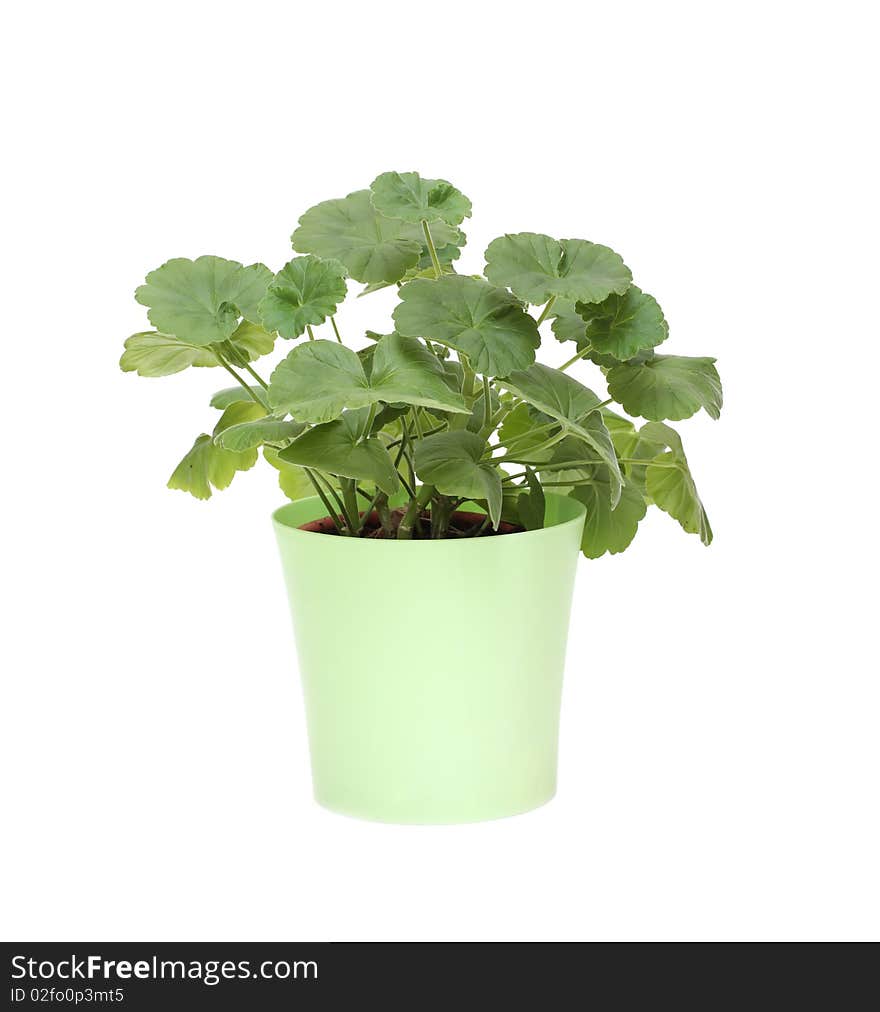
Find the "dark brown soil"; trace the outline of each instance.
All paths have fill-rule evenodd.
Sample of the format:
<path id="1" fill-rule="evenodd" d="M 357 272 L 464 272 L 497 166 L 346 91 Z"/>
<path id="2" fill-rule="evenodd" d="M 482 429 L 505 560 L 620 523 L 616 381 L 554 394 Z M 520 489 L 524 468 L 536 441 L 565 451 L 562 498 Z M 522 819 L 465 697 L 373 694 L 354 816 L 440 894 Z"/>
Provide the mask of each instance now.
<path id="1" fill-rule="evenodd" d="M 447 532 L 446 539 L 495 536 L 522 532 L 526 529 L 520 525 L 502 521 L 498 530 L 493 529 L 489 524 L 481 530 L 486 515 L 471 512 L 459 511 L 452 514 Z M 299 529 L 312 532 L 333 535 L 339 535 L 331 517 L 327 516 L 302 525 Z M 381 526 L 378 513 L 374 510 L 368 517 L 362 534 L 364 538 L 386 539 L 388 535 Z M 413 540 L 425 540 L 430 538 L 430 512 L 423 512 L 420 517 L 422 523 L 416 526 L 413 532 Z M 404 510 L 392 510 L 392 522 L 395 530 L 403 516 Z"/>

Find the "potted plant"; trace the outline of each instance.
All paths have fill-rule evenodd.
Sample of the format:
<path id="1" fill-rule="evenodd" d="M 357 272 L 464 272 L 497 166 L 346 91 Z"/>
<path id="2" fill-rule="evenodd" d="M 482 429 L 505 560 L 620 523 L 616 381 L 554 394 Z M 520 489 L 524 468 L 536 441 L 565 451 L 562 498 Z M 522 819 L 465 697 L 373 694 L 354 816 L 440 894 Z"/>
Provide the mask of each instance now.
<path id="1" fill-rule="evenodd" d="M 483 276 L 457 271 L 472 203 L 447 181 L 388 171 L 366 188 L 306 210 L 291 238 L 295 256 L 278 271 L 210 256 L 171 260 L 150 273 L 135 295 L 155 329 L 128 337 L 120 367 L 153 378 L 195 367 L 220 367 L 236 380 L 210 400 L 220 414 L 210 433 L 201 433 L 171 475 L 168 485 L 205 500 L 263 457 L 275 470 L 288 503 L 273 514 L 293 618 L 305 698 L 316 799 L 330 809 L 383 821 L 424 823 L 477 821 L 523 812 L 549 801 L 555 790 L 559 705 L 570 604 L 578 550 L 591 559 L 626 549 L 649 505 L 656 505 L 708 545 L 713 536 L 678 433 L 667 424 L 704 410 L 717 419 L 723 395 L 713 359 L 660 354 L 669 329 L 658 301 L 635 285 L 621 257 L 605 245 L 526 232 L 500 236 L 487 246 Z M 352 280 L 364 285 L 361 295 L 396 285 L 399 299 L 391 320 L 364 336 L 350 334 L 337 315 Z M 572 353 L 555 368 L 535 361 L 544 323 Z M 608 390 L 605 398 L 570 374 L 582 362 L 592 363 Z M 272 351 L 278 339 L 294 344 L 267 378 L 253 363 Z"/>

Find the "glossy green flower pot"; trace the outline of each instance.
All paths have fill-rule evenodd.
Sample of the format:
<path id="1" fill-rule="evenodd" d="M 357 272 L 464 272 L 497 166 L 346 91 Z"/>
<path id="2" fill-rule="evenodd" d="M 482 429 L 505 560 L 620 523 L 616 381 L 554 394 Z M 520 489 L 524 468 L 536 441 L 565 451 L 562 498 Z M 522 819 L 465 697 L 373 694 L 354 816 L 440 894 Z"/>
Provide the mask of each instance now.
<path id="1" fill-rule="evenodd" d="M 564 496 L 547 495 L 546 527 L 540 530 L 479 539 L 404 542 L 346 538 L 299 530 L 299 526 L 327 514 L 318 498 L 287 504 L 273 515 L 290 602 L 305 699 L 315 797 L 320 804 L 340 813 L 383 822 L 430 824 L 488 820 L 525 812 L 549 801 L 555 794 L 560 697 L 572 592 L 584 517 L 584 506 Z"/>

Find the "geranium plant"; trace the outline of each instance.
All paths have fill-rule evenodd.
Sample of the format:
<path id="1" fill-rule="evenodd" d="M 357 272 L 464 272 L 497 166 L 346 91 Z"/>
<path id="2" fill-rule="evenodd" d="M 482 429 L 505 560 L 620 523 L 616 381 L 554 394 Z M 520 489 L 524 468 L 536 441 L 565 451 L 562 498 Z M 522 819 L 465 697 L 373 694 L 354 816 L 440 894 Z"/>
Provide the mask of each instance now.
<path id="1" fill-rule="evenodd" d="M 702 409 L 717 419 L 723 398 L 714 359 L 659 354 L 669 330 L 659 303 L 636 285 L 621 256 L 602 244 L 525 232 L 500 236 L 487 246 L 482 276 L 456 270 L 466 240 L 461 225 L 471 214 L 471 201 L 450 183 L 410 173 L 387 172 L 365 188 L 306 210 L 291 238 L 297 255 L 277 271 L 211 256 L 171 260 L 150 273 L 135 295 L 155 329 L 128 337 L 120 367 L 147 377 L 165 376 L 190 367 L 222 367 L 236 382 L 210 400 L 221 413 L 211 433 L 199 434 L 167 484 L 205 500 L 262 457 L 278 471 L 280 487 L 290 499 L 318 495 L 327 509 L 327 530 L 342 536 L 398 539 L 479 537 L 544 524 L 544 489 L 573 496 L 587 507 L 582 549 L 589 558 L 624 550 L 632 540 L 649 504 L 658 506 L 708 545 L 713 535 L 678 434 L 667 422 L 685 419 Z M 365 286 L 359 295 L 396 285 L 399 301 L 389 322 L 353 342 L 339 311 L 352 280 Z M 555 368 L 535 361 L 543 324 L 573 352 Z M 266 379 L 254 362 L 274 350 L 277 339 L 294 345 Z M 605 397 L 570 374 L 590 362 Z M 458 508 L 471 501 L 482 507 L 478 522 Z"/>

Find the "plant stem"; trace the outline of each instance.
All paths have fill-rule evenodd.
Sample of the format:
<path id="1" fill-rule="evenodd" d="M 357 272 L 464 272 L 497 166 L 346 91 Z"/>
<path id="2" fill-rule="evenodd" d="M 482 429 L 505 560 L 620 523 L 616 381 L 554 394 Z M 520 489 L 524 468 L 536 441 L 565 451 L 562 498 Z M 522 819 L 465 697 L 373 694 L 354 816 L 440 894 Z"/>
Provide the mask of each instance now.
<path id="1" fill-rule="evenodd" d="M 376 508 L 382 528 L 388 537 L 392 537 L 395 534 L 393 524 L 392 517 L 388 502 L 388 496 L 384 494 L 377 500 Z"/>
<path id="2" fill-rule="evenodd" d="M 465 535 L 467 537 L 479 537 L 483 532 L 489 526 L 491 521 L 489 516 L 487 515 L 480 525 L 471 529 L 472 530 Z"/>
<path id="3" fill-rule="evenodd" d="M 423 219 L 421 223 L 426 242 L 432 262 L 436 278 L 440 278 L 442 274 L 442 270 L 427 221 Z"/>
<path id="4" fill-rule="evenodd" d="M 620 463 L 663 468 L 672 469 L 681 469 L 684 473 L 685 469 L 679 462 L 658 462 L 651 458 L 638 459 L 632 458 L 618 458 Z"/>
<path id="5" fill-rule="evenodd" d="M 430 500 L 434 492 L 434 486 L 427 484 L 422 486 L 417 495 L 410 500 L 405 514 L 398 529 L 398 540 L 410 540 L 417 518 Z"/>
<path id="6" fill-rule="evenodd" d="M 433 427 L 423 432 L 423 438 L 428 436 L 444 430 L 447 428 L 446 423 Z M 390 450 L 397 446 L 401 445 L 404 441 L 402 437 L 397 439 L 393 440 L 387 444 L 386 449 Z"/>
<path id="7" fill-rule="evenodd" d="M 414 489 L 415 477 L 409 456 L 406 456 L 406 460 L 409 467 L 412 479 L 412 483 L 408 482 L 400 469 L 400 464 L 406 453 L 409 433 L 408 428 L 404 423 L 403 428 L 403 435 L 399 442 L 399 449 L 394 463 L 394 467 L 398 474 L 400 480 L 410 497 L 415 495 Z M 389 444 L 388 449 L 390 449 L 394 444 Z"/>
<path id="8" fill-rule="evenodd" d="M 556 300 L 556 296 L 552 295 L 544 307 L 536 321 L 536 325 L 540 326 L 548 316 Z"/>
<path id="9" fill-rule="evenodd" d="M 228 363 L 218 352 L 214 351 L 214 354 L 218 361 L 248 393 L 253 400 L 268 411 L 269 406 L 253 389 Z"/>
<path id="10" fill-rule="evenodd" d="M 371 404 L 368 410 L 368 415 L 363 430 L 364 434 L 357 442 L 361 442 L 369 438 L 378 411 L 376 404 Z"/>
<path id="11" fill-rule="evenodd" d="M 323 482 L 335 502 L 336 502 L 339 514 L 343 519 L 350 532 L 354 530 L 354 526 L 348 514 L 340 496 L 333 484 L 328 478 L 319 471 L 315 470 L 316 477 Z"/>
<path id="12" fill-rule="evenodd" d="M 398 477 L 408 495 L 412 498 L 416 496 L 414 474 L 410 466 L 410 473 L 411 481 L 407 480 L 402 471 L 398 470 Z M 409 463 L 409 459 L 407 457 L 407 463 Z"/>
<path id="13" fill-rule="evenodd" d="M 484 408 L 484 427 L 487 428 L 490 426 L 492 416 L 491 389 L 489 378 L 483 374 L 482 380 L 483 386 Z"/>
<path id="14" fill-rule="evenodd" d="M 360 535 L 374 509 L 376 508 L 380 498 L 384 496 L 387 501 L 387 494 L 378 489 L 376 495 L 370 500 L 366 510 L 363 514 L 359 523 L 356 534 Z M 365 494 L 359 487 L 358 490 L 364 496 Z"/>
<path id="15" fill-rule="evenodd" d="M 307 325 L 306 327 L 308 335 L 310 341 L 315 341 L 315 336 L 311 325 Z"/>
<path id="16" fill-rule="evenodd" d="M 244 363 L 244 367 L 257 382 L 261 386 L 266 390 L 270 389 L 268 385 L 248 363 Z"/>
<path id="17" fill-rule="evenodd" d="M 542 452 L 557 444 L 569 434 L 567 430 L 563 427 L 558 433 L 541 443 L 535 446 L 527 448 L 529 452 L 533 454 Z M 514 449 L 513 454 L 509 453 L 501 457 L 492 459 L 492 464 L 511 462 L 516 462 L 525 463 L 518 459 L 517 453 Z"/>
<path id="18" fill-rule="evenodd" d="M 584 458 L 579 460 L 564 461 L 553 463 L 542 463 L 536 462 L 525 465 L 538 469 L 543 473 L 551 473 L 556 471 L 569 470 L 594 465 L 601 462 L 597 458 L 591 459 Z M 521 476 L 526 476 L 524 471 Z"/>
<path id="19" fill-rule="evenodd" d="M 537 434 L 553 428 L 560 424 L 556 419 L 549 422 L 539 425 L 511 439 L 502 445 L 506 446 L 509 452 L 513 449 L 515 453 L 515 447 L 521 442 L 533 437 Z"/>
<path id="20" fill-rule="evenodd" d="M 502 406 L 490 419 L 488 423 L 484 425 L 480 432 L 482 438 L 487 439 L 506 417 L 512 409 L 512 407 L 506 406 Z"/>
<path id="21" fill-rule="evenodd" d="M 321 487 L 314 472 L 309 468 L 304 468 L 305 473 L 328 512 L 328 516 L 332 519 L 340 535 L 347 536 L 346 530 L 340 523 L 339 519 Z"/>
<path id="22" fill-rule="evenodd" d="M 335 320 L 335 316 L 331 316 L 330 321 L 334 331 L 337 340 L 341 345 L 343 342 Z"/>
<path id="23" fill-rule="evenodd" d="M 360 516 L 358 506 L 356 490 L 355 491 L 356 483 L 354 479 L 346 478 L 342 478 L 340 481 L 345 509 L 350 529 L 354 532 L 360 529 Z"/>
<path id="24" fill-rule="evenodd" d="M 592 349 L 592 345 L 586 345 L 583 349 L 560 366 L 557 368 L 561 371 L 564 371 L 576 362 L 589 354 Z"/>

